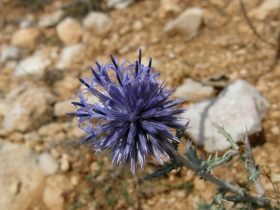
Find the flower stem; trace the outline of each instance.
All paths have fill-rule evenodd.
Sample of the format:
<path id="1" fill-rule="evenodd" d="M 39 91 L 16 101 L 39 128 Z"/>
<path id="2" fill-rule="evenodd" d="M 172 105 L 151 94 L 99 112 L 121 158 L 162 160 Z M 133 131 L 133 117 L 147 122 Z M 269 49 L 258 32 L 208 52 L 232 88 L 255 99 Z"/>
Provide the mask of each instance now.
<path id="1" fill-rule="evenodd" d="M 221 188 L 233 193 L 236 195 L 240 196 L 240 198 L 244 198 L 245 201 L 250 202 L 255 205 L 259 207 L 265 207 L 270 206 L 270 200 L 268 199 L 255 197 L 246 192 L 244 192 L 240 189 L 230 184 L 225 182 L 209 173 L 203 173 L 199 174 L 203 179 L 207 180 Z M 199 171 L 199 167 L 191 162 L 180 154 L 178 152 L 175 157 L 175 158 L 178 163 L 182 163 L 185 167 L 195 172 Z"/>

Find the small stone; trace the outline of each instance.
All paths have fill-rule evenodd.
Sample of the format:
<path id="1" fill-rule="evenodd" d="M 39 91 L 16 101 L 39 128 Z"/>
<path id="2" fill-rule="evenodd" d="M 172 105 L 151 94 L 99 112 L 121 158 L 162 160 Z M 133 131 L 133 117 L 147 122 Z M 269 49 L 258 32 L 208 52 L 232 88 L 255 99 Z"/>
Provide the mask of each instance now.
<path id="1" fill-rule="evenodd" d="M 143 29 L 143 25 L 142 21 L 138 20 L 136 20 L 135 22 L 134 20 L 132 27 L 134 31 L 138 32 L 142 30 Z"/>
<path id="2" fill-rule="evenodd" d="M 99 12 L 90 12 L 83 20 L 83 25 L 86 30 L 90 31 L 90 33 L 94 36 L 104 36 L 108 34 L 112 28 L 114 23 L 112 19 L 105 13 Z"/>
<path id="3" fill-rule="evenodd" d="M 48 153 L 44 153 L 39 156 L 38 161 L 40 168 L 43 174 L 46 176 L 52 175 L 56 173 L 58 169 L 58 163 L 56 159 L 51 155 Z"/>
<path id="4" fill-rule="evenodd" d="M 63 210 L 64 208 L 65 198 L 64 200 L 63 193 L 72 191 L 72 187 L 71 183 L 67 177 L 63 175 L 59 174 L 56 175 L 54 175 L 47 178 L 46 185 L 45 189 L 43 193 L 43 201 L 46 206 L 48 209 Z"/>
<path id="5" fill-rule="evenodd" d="M 78 63 L 82 62 L 84 59 L 86 48 L 82 43 L 79 43 L 74 45 L 68 46 L 63 48 L 58 62 L 56 66 L 56 68 L 60 70 L 71 69 L 75 68 L 75 65 Z"/>
<path id="6" fill-rule="evenodd" d="M 58 24 L 56 28 L 59 39 L 66 45 L 72 45 L 77 43 L 80 41 L 82 34 L 82 28 L 80 24 L 76 19 L 69 17 L 68 17 Z"/>
<path id="7" fill-rule="evenodd" d="M 108 8 L 119 9 L 123 9 L 127 7 L 133 3 L 134 3 L 134 0 L 106 0 L 106 3 Z"/>
<path id="8" fill-rule="evenodd" d="M 20 181 L 16 179 L 12 180 L 12 182 L 10 183 L 10 187 L 9 188 L 10 192 L 14 195 L 18 194 L 20 187 Z"/>
<path id="9" fill-rule="evenodd" d="M 76 175 L 72 175 L 70 178 L 71 183 L 74 187 L 78 185 L 80 181 L 80 177 Z"/>
<path id="10" fill-rule="evenodd" d="M 41 136 L 53 136 L 63 130 L 63 128 L 62 124 L 58 123 L 52 123 L 44 125 L 39 128 L 38 133 Z"/>
<path id="11" fill-rule="evenodd" d="M 63 14 L 64 14 L 62 10 L 59 10 L 51 14 L 46 15 L 40 18 L 40 20 L 38 22 L 38 26 L 41 28 L 45 28 L 53 26 L 59 22 L 63 16 Z"/>
<path id="12" fill-rule="evenodd" d="M 275 126 L 270 129 L 272 134 L 275 135 L 279 135 L 280 133 L 280 129 L 278 124 L 277 126 Z"/>
<path id="13" fill-rule="evenodd" d="M 24 135 L 23 137 L 25 141 L 34 141 L 32 142 L 40 141 L 41 138 L 40 137 L 36 131 L 31 131 L 33 132 L 29 132 L 25 134 Z"/>
<path id="14" fill-rule="evenodd" d="M 19 48 L 15 46 L 9 46 L 7 47 L 3 50 L 2 51 L 0 59 L 0 63 L 3 63 L 10 60 L 17 60 L 19 57 Z"/>
<path id="15" fill-rule="evenodd" d="M 14 75 L 19 77 L 20 76 L 27 76 L 25 75 L 33 76 L 42 77 L 44 73 L 46 68 L 51 64 L 51 60 L 49 60 L 47 56 L 42 54 L 40 55 L 33 55 L 24 59 L 20 61 L 16 68 L 14 72 Z"/>
<path id="16" fill-rule="evenodd" d="M 174 94 L 175 97 L 179 97 L 186 100 L 187 101 L 193 102 L 208 98 L 211 98 L 215 96 L 215 92 L 213 87 L 211 86 L 205 86 L 198 82 L 194 81 L 191 79 L 186 79 L 184 82 L 184 84 L 176 88 Z"/>
<path id="17" fill-rule="evenodd" d="M 70 164 L 68 160 L 66 159 L 62 159 L 60 165 L 60 170 L 64 172 L 68 171 L 70 168 Z"/>
<path id="18" fill-rule="evenodd" d="M 26 132 L 32 129 L 37 128 L 48 121 L 52 118 L 52 108 L 50 105 L 54 103 L 54 97 L 47 88 L 32 88 L 25 91 L 18 96 L 15 101 L 12 102 L 10 110 L 4 117 L 3 128 L 9 131 L 15 131 Z"/>
<path id="19" fill-rule="evenodd" d="M 176 193 L 176 197 L 181 199 L 186 197 L 187 196 L 187 192 L 185 190 L 181 190 L 177 192 Z"/>
<path id="20" fill-rule="evenodd" d="M 23 134 L 20 132 L 12 132 L 14 133 L 10 134 L 9 139 L 10 140 L 14 142 L 21 142 L 23 139 Z"/>
<path id="21" fill-rule="evenodd" d="M 60 153 L 54 148 L 53 147 L 50 151 L 51 155 L 55 158 L 58 159 L 60 157 Z"/>
<path id="22" fill-rule="evenodd" d="M 166 25 L 164 30 L 167 35 L 172 36 L 178 33 L 183 34 L 189 36 L 191 36 L 198 32 L 198 31 L 202 25 L 203 21 L 203 13 L 202 9 L 198 8 L 188 8 L 175 19 L 171 21 Z"/>
<path id="23" fill-rule="evenodd" d="M 36 40 L 39 35 L 39 33 L 37 29 L 33 28 L 29 27 L 31 28 L 26 28 L 20 29 L 14 33 L 13 34 L 11 40 L 11 45 L 13 45 L 22 48 L 34 48 L 36 43 Z"/>

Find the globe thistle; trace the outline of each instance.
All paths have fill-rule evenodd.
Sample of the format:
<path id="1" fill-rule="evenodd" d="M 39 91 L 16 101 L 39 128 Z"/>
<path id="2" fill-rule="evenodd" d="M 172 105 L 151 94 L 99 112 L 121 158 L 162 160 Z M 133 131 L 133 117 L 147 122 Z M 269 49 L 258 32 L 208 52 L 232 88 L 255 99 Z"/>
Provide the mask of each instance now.
<path id="1" fill-rule="evenodd" d="M 177 152 L 171 142 L 181 143 L 175 135 L 170 132 L 170 128 L 179 129 L 186 129 L 186 126 L 180 123 L 181 118 L 175 115 L 183 113 L 186 109 L 172 108 L 182 102 L 182 99 L 168 99 L 174 89 L 165 89 L 165 83 L 157 80 L 159 73 L 153 73 L 152 61 L 151 57 L 148 66 L 144 66 L 141 62 L 141 50 L 139 50 L 139 58 L 135 63 L 131 64 L 126 61 L 119 65 L 117 59 L 110 55 L 112 63 L 104 65 L 96 62 L 96 67 L 92 67 L 93 78 L 89 79 L 83 78 L 79 80 L 86 86 L 78 94 L 80 102 L 72 102 L 77 108 L 76 113 L 68 113 L 68 115 L 77 117 L 79 127 L 88 134 L 81 144 L 91 141 L 94 149 L 98 152 L 111 148 L 110 155 L 112 158 L 112 165 L 126 165 L 130 164 L 131 170 L 134 174 L 138 162 L 143 169 L 148 154 L 152 154 L 160 164 L 164 164 L 164 159 L 169 159 L 171 154 Z M 97 97 L 100 101 L 93 104 L 88 102 L 87 94 L 92 94 Z M 109 76 L 108 71 L 114 71 L 113 75 Z M 93 119 L 97 119 L 97 123 L 93 123 Z"/>

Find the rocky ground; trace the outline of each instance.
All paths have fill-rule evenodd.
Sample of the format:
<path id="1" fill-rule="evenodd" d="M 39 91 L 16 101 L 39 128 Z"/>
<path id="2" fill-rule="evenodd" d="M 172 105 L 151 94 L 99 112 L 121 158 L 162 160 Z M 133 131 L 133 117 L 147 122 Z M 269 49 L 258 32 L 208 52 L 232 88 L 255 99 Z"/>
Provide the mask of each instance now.
<path id="1" fill-rule="evenodd" d="M 243 0 L 247 15 L 253 27 L 247 21 L 238 0 L 213 0 L 185 1 L 175 0 L 125 1 L 129 4 L 111 6 L 104 1 L 45 1 L 46 5 L 39 7 L 40 1 L 16 1 L 2 0 L 0 10 L 0 73 L 0 196 L 0 205 L 6 209 L 197 209 L 197 203 L 209 202 L 216 191 L 216 186 L 200 180 L 185 168 L 160 179 L 142 182 L 136 180 L 154 171 L 157 164 L 152 158 L 146 165 L 146 169 L 138 171 L 135 177 L 127 169 L 110 168 L 110 160 L 106 153 L 95 156 L 89 145 L 78 145 L 85 135 L 77 126 L 76 119 L 65 116 L 66 112 L 76 111 L 70 102 L 77 100 L 76 92 L 81 86 L 78 77 L 91 77 L 90 66 L 94 65 L 95 60 L 105 63 L 109 61 L 109 53 L 122 60 L 128 59 L 133 62 L 137 59 L 138 49 L 143 48 L 143 62 L 148 62 L 149 57 L 153 57 L 153 65 L 167 83 L 167 87 L 179 87 L 189 79 L 212 86 L 213 91 L 197 96 L 198 89 L 192 90 L 195 97 L 185 102 L 182 106 L 189 107 L 199 100 L 216 95 L 226 86 L 237 79 L 244 79 L 258 90 L 270 105 L 262 124 L 262 131 L 251 136 L 256 163 L 262 165 L 269 165 L 273 172 L 272 179 L 277 185 L 280 181 L 279 153 L 280 117 L 280 42 L 279 38 L 280 18 L 279 14 L 280 4 L 278 0 Z M 217 176 L 235 185 L 235 178 L 245 173 L 245 168 L 234 160 L 212 172 Z M 264 187 L 269 197 L 275 197 L 275 192 L 268 179 L 262 178 Z M 222 73 L 223 78 L 217 81 L 207 80 L 207 77 Z M 208 155 L 203 148 L 199 148 L 199 155 Z M 179 149 L 184 152 L 186 137 Z"/>

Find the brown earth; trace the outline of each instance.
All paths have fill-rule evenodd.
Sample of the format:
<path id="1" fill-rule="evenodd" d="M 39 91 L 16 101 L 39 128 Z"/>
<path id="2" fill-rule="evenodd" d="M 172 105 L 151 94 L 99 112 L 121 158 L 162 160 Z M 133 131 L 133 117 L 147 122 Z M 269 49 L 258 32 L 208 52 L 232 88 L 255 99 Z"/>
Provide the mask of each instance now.
<path id="1" fill-rule="evenodd" d="M 264 39 L 272 43 L 272 46 L 259 39 L 254 33 L 246 21 L 240 7 L 233 13 L 228 7 L 227 1 L 211 0 L 189 1 L 176 1 L 182 10 L 191 7 L 201 7 L 204 11 L 204 26 L 195 37 L 189 39 L 181 34 L 169 38 L 164 32 L 164 27 L 167 22 L 175 18 L 179 14 L 169 14 L 163 18 L 159 18 L 159 0 L 137 1 L 137 2 L 122 10 L 109 10 L 105 11 L 114 19 L 115 24 L 111 33 L 119 34 L 119 40 L 112 40 L 108 38 L 110 44 L 105 48 L 100 39 L 100 43 L 92 43 L 92 47 L 88 45 L 88 56 L 75 71 L 64 72 L 64 76 L 71 75 L 77 77 L 82 74 L 91 74 L 88 66 L 93 65 L 94 60 L 109 61 L 108 55 L 113 54 L 121 60 L 127 59 L 133 61 L 137 58 L 138 49 L 142 47 L 144 58 L 152 57 L 156 64 L 157 70 L 161 72 L 161 76 L 166 80 L 169 87 L 180 85 L 184 78 L 190 77 L 198 81 L 208 76 L 222 72 L 232 81 L 239 78 L 243 78 L 257 88 L 269 102 L 271 106 L 263 123 L 263 132 L 254 138 L 253 152 L 257 164 L 270 166 L 273 172 L 272 177 L 278 185 L 280 172 L 279 161 L 280 140 L 278 132 L 280 121 L 280 61 L 275 59 L 277 52 L 277 36 L 279 32 L 280 16 L 269 17 L 264 21 L 251 20 L 254 26 Z M 116 167 L 110 168 L 110 161 L 105 154 L 96 156 L 88 146 L 79 146 L 80 139 L 74 139 L 69 132 L 68 139 L 53 147 L 50 143 L 43 144 L 41 151 L 50 149 L 54 152 L 69 154 L 71 166 L 69 172 L 59 172 L 66 174 L 69 178 L 79 180 L 73 191 L 63 193 L 65 204 L 64 209 L 197 209 L 197 203 L 203 203 L 204 198 L 208 204 L 218 188 L 211 183 L 200 181 L 198 176 L 184 168 L 158 179 L 138 183 L 136 180 L 152 172 L 158 165 L 152 160 L 147 164 L 145 169 L 137 171 L 137 177 L 133 177 L 128 170 L 120 170 Z M 31 13 L 37 19 L 43 14 L 50 13 L 59 2 L 55 2 L 38 11 L 28 11 L 22 7 L 9 7 L 1 8 L 1 44 L 9 42 L 11 33 L 16 29 L 21 17 Z M 47 86 L 46 79 L 36 80 L 31 78 L 15 79 L 9 69 L 1 68 L 0 87 L 0 93 L 2 98 L 25 80 L 30 80 L 39 86 Z M 235 185 L 235 177 L 245 173 L 243 166 L 234 159 L 227 164 L 214 170 L 213 174 Z M 62 44 L 55 36 L 55 28 L 43 29 L 36 48 L 61 48 Z M 275 191 L 267 178 L 261 177 L 268 196 L 275 197 Z M 139 31 L 133 30 L 133 23 L 139 20 L 143 23 L 143 28 Z M 58 122 L 72 121 L 72 118 L 53 119 Z M 184 152 L 186 139 L 180 147 L 180 151 Z M 199 155 L 208 155 L 203 150 L 199 150 Z M 46 209 L 43 203 L 38 209 Z M 171 58 L 169 53 L 175 53 L 175 57 Z M 188 107 L 191 103 L 185 103 L 183 107 Z"/>

